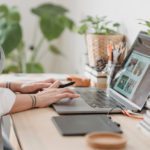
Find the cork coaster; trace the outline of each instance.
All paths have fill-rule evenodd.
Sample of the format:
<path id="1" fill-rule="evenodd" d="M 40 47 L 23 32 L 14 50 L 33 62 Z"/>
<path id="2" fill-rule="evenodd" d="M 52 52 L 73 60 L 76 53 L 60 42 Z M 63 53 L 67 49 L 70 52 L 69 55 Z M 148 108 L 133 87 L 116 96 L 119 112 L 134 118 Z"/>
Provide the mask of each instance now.
<path id="1" fill-rule="evenodd" d="M 91 133 L 86 136 L 86 139 L 89 146 L 93 148 L 100 149 L 117 150 L 125 148 L 126 144 L 127 143 L 125 138 L 121 135 L 116 133 L 103 132 L 105 133 Z"/>

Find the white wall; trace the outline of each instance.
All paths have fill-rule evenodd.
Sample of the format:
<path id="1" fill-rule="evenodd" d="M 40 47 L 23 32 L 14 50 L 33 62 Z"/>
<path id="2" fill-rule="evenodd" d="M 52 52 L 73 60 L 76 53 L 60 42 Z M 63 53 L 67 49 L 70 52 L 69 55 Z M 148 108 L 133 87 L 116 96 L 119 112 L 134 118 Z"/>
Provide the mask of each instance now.
<path id="1" fill-rule="evenodd" d="M 69 7 L 72 13 L 72 15 L 77 22 L 82 18 L 87 15 L 91 15 L 108 16 L 108 18 L 115 21 L 120 23 L 121 25 L 121 32 L 127 35 L 129 42 L 130 46 L 132 44 L 136 36 L 140 30 L 144 30 L 146 28 L 143 26 L 138 24 L 139 22 L 138 18 L 139 19 L 150 19 L 150 11 L 149 7 L 150 5 L 150 1 L 148 0 L 73 0 L 75 1 L 67 0 L 63 0 L 65 6 Z M 76 35 L 72 36 L 74 37 L 68 36 L 69 41 L 70 41 L 71 45 L 73 40 L 75 43 L 72 50 L 76 57 L 74 59 L 74 68 L 79 71 L 81 71 L 84 69 L 80 69 L 81 63 L 83 60 L 81 56 L 81 54 L 83 55 L 85 48 L 84 41 L 80 36 Z"/>
<path id="2" fill-rule="evenodd" d="M 150 19 L 150 10 L 149 8 L 150 4 L 150 0 L 55 0 L 55 2 L 62 4 L 67 7 L 70 11 L 70 15 L 77 23 L 82 18 L 87 15 L 97 15 L 102 16 L 106 15 L 110 19 L 120 23 L 121 25 L 121 32 L 128 36 L 130 45 L 131 45 L 139 31 L 145 29 L 144 27 L 138 24 L 138 19 Z M 63 72 L 71 73 L 82 72 L 84 65 L 84 54 L 86 51 L 86 49 L 84 41 L 84 37 L 79 35 L 75 33 L 71 33 L 67 30 L 62 36 L 59 41 L 59 46 L 65 54 L 65 57 L 53 57 L 47 54 L 45 59 L 42 59 L 43 64 L 47 67 L 46 71 Z M 29 45 L 31 40 L 31 35 L 33 31 L 33 27 L 35 20 L 28 11 L 31 6 L 36 6 L 40 3 L 43 3 L 49 0 L 24 0 L 26 1 L 20 0 L 0 0 L 0 3 L 7 3 L 11 5 L 18 5 L 22 12 L 23 16 L 23 20 L 22 24 L 24 25 L 25 29 L 24 34 L 25 32 L 25 39 Z"/>

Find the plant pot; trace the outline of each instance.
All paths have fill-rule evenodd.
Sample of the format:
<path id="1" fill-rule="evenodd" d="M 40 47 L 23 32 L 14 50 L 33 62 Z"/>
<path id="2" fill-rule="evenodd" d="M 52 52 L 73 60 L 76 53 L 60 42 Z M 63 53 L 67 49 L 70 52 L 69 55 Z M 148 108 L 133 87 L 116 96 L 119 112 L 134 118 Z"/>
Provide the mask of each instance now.
<path id="1" fill-rule="evenodd" d="M 89 65 L 92 67 L 96 67 L 96 63 L 98 59 L 99 60 L 102 56 L 102 58 L 106 59 L 106 61 L 108 60 L 107 51 L 107 45 L 109 41 L 111 41 L 115 44 L 120 43 L 120 42 L 125 40 L 125 36 L 120 34 L 109 35 L 105 35 L 91 34 L 86 34 L 86 40 L 88 52 Z"/>

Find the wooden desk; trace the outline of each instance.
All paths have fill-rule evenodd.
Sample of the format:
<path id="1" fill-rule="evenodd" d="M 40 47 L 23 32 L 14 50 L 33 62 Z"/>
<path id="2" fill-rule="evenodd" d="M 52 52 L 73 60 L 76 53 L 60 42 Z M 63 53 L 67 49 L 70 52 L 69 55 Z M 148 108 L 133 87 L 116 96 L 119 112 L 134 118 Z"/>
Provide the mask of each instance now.
<path id="1" fill-rule="evenodd" d="M 14 125 L 18 139 L 19 139 L 20 146 L 22 150 L 88 150 L 91 149 L 87 146 L 86 141 L 84 136 L 80 136 L 64 137 L 60 135 L 58 131 L 55 127 L 51 119 L 53 116 L 57 116 L 57 113 L 51 108 L 42 108 L 44 109 L 39 109 L 31 110 L 19 113 L 12 115 L 12 118 L 14 122 Z M 128 142 L 126 150 L 149 150 L 150 148 L 150 139 L 149 139 L 136 127 L 139 120 L 129 118 L 125 116 L 119 115 L 113 115 L 112 117 L 113 119 L 121 124 L 121 127 Z"/>
<path id="2" fill-rule="evenodd" d="M 19 113 L 12 115 L 13 123 L 14 121 L 14 126 L 19 143 L 22 150 L 89 150 L 89 148 L 86 143 L 85 137 L 81 136 L 64 137 L 59 134 L 59 133 L 55 127 L 51 119 L 52 117 L 57 115 L 57 113 L 51 108 L 42 108 L 44 109 L 39 109 L 31 110 Z M 143 134 L 137 127 L 139 120 L 126 117 L 122 115 L 113 115 L 112 117 L 114 121 L 115 121 L 121 124 L 121 127 L 127 140 L 128 144 L 126 149 L 129 150 L 149 150 L 150 148 L 150 139 Z M 47 78 L 53 78 L 62 79 L 66 78 L 66 75 L 52 74 L 22 74 L 17 74 L 13 75 L 1 75 L 0 78 L 1 81 L 6 80 L 4 81 L 21 80 L 27 80 L 27 81 L 31 79 L 37 80 Z M 14 142 L 15 144 L 16 142 L 15 138 L 12 138 Z M 16 143 L 17 147 L 16 150 L 20 149 Z"/>

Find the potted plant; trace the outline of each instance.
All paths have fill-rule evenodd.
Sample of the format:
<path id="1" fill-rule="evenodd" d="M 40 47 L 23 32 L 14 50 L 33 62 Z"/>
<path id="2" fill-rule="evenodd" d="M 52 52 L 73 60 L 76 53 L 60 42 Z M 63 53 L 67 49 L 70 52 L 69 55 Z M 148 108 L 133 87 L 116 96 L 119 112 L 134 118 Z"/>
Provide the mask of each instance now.
<path id="1" fill-rule="evenodd" d="M 146 34 L 150 35 L 150 20 L 146 20 L 140 19 L 140 20 L 139 24 L 143 25 L 148 29 L 145 31 L 145 35 Z"/>
<path id="2" fill-rule="evenodd" d="M 89 64 L 92 67 L 96 67 L 98 60 L 103 58 L 106 62 L 108 58 L 107 53 L 107 45 L 110 41 L 116 44 L 116 43 L 120 42 L 124 40 L 124 35 L 119 34 L 118 31 L 118 27 L 121 25 L 118 23 L 113 23 L 112 21 L 108 21 L 106 16 L 101 17 L 95 16 L 97 17 L 87 16 L 85 19 L 81 20 L 81 25 L 78 30 L 79 33 L 81 34 L 85 34 L 86 36 L 86 40 L 88 52 Z"/>
<path id="3" fill-rule="evenodd" d="M 39 73 L 44 72 L 44 69 L 40 62 L 36 59 L 39 52 L 42 48 L 44 42 L 48 42 L 48 49 L 55 54 L 58 55 L 62 54 L 60 50 L 54 45 L 53 46 L 51 42 L 56 39 L 60 37 L 60 36 L 64 31 L 64 30 L 68 28 L 68 29 L 72 30 L 74 23 L 67 15 L 68 11 L 67 9 L 61 6 L 49 3 L 47 3 L 39 6 L 35 8 L 31 9 L 31 12 L 38 17 L 39 21 L 39 23 L 37 24 L 42 36 L 40 40 L 37 42 L 36 40 L 30 47 L 30 51 L 31 55 L 29 59 L 27 61 L 26 56 L 26 54 L 29 53 L 29 50 L 25 50 L 25 44 L 26 44 L 23 39 L 22 27 L 20 23 L 21 17 L 20 13 L 16 7 L 10 7 L 10 8 L 5 5 L 1 5 L 0 8 L 0 43 L 4 49 L 7 58 L 9 58 L 8 60 L 8 64 L 6 69 L 5 72 L 16 72 Z"/>

